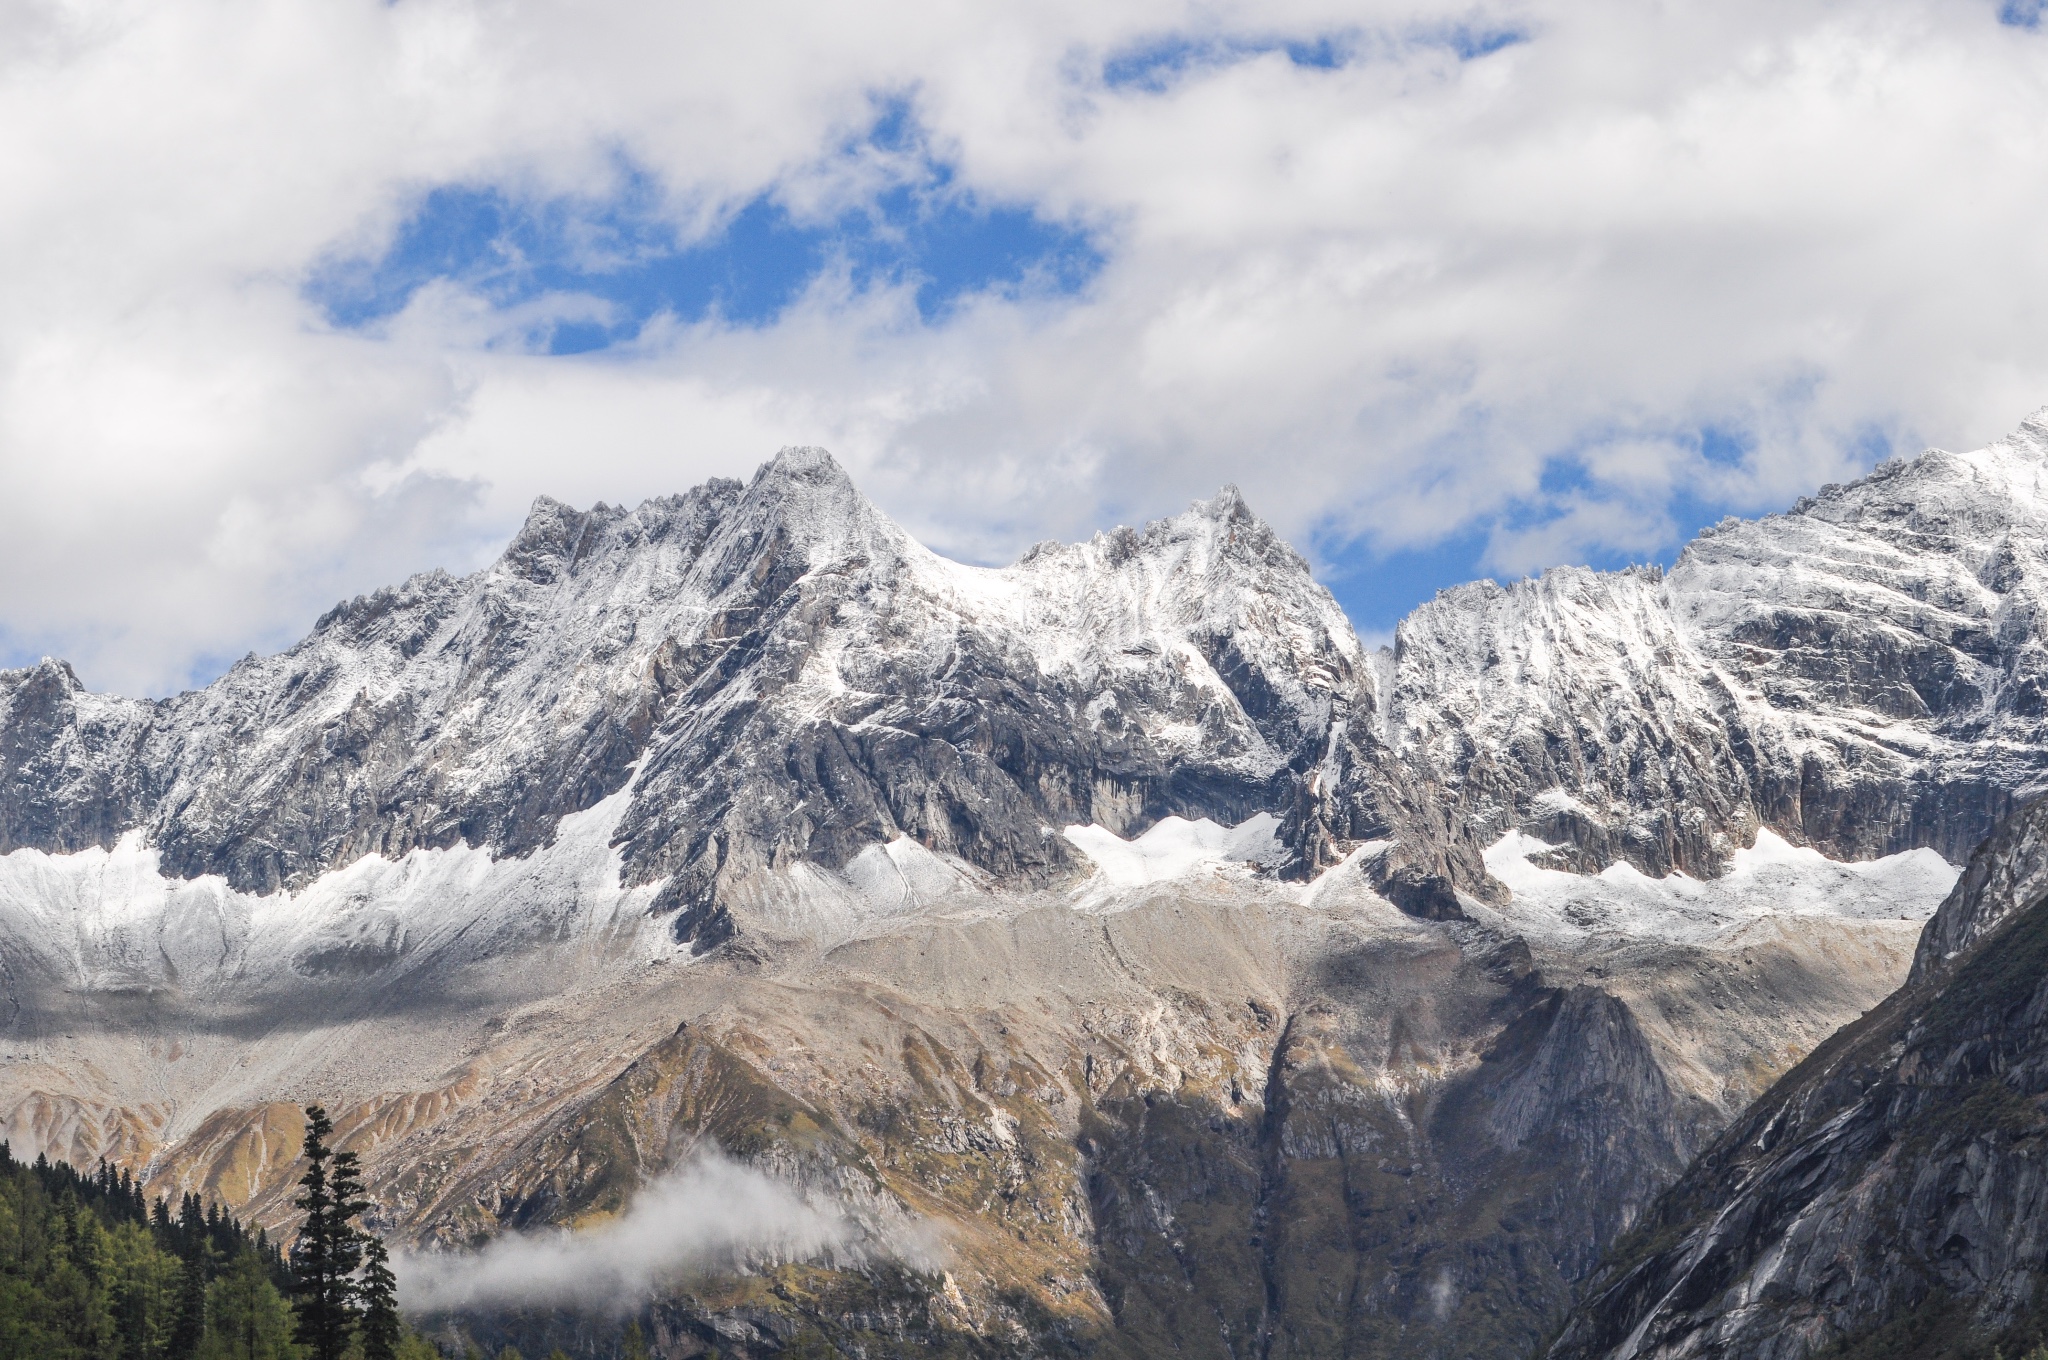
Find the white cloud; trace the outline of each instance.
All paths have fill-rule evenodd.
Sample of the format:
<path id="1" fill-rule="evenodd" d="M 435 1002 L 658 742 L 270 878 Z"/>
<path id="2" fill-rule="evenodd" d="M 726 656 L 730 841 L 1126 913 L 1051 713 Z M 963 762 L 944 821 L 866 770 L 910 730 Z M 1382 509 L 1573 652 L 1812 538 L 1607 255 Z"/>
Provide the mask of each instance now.
<path id="1" fill-rule="evenodd" d="M 944 549 L 988 559 L 1038 538 L 1162 512 L 1231 480 L 1290 534 L 1415 547 L 1504 513 L 1490 550 L 1503 570 L 1590 552 L 1655 552 L 1674 495 L 1759 510 L 1856 471 L 1882 441 L 1979 444 L 2048 398 L 2038 299 L 2048 295 L 2048 36 L 1998 26 L 1993 5 L 1937 0 L 1654 6 L 1597 0 L 1432 5 L 1306 0 L 1275 4 L 579 5 L 497 0 L 13 4 L 0 21 L 0 583 L 5 641 L 72 654 L 95 686 L 163 690 L 248 647 L 280 645 L 334 598 L 433 564 L 471 565 L 535 493 L 618 502 L 749 469 L 784 440 L 835 446 L 885 505 Z M 499 186 L 511 195 L 607 194 L 640 165 L 683 230 L 703 234 L 762 191 L 801 213 L 834 213 L 902 174 L 902 153 L 852 149 L 883 98 L 908 99 L 923 143 L 969 191 L 1095 231 L 1106 265 L 1080 298 L 987 296 L 926 325 L 902 292 L 863 293 L 830 276 L 766 329 L 658 320 L 635 345 L 570 361 L 526 353 L 537 324 L 592 302 L 548 298 L 505 312 L 449 286 L 370 335 L 335 334 L 302 294 L 312 270 L 376 251 L 433 185 Z M 1102 59 L 1181 36 L 1205 54 L 1136 87 L 1105 87 Z M 1260 43 L 1333 34 L 1351 59 L 1336 71 L 1300 67 Z M 1465 62 L 1443 38 L 1454 31 L 1520 31 L 1528 40 Z M 1749 441 L 1733 465 L 1697 452 L 1709 424 Z M 1563 455 L 1584 474 L 1546 493 L 1545 461 Z"/>
<path id="2" fill-rule="evenodd" d="M 624 1311 L 639 1305 L 680 1274 L 764 1263 L 821 1259 L 853 1260 L 898 1253 L 856 1225 L 833 1205 L 813 1206 L 786 1183 L 713 1153 L 699 1156 L 641 1189 L 621 1215 L 579 1232 L 561 1229 L 505 1234 L 468 1252 L 406 1252 L 393 1259 L 401 1301 L 408 1311 L 422 1313 L 498 1307 L 573 1307 L 587 1312 Z M 921 1240 L 900 1245 L 910 1260 L 926 1265 L 931 1245 Z"/>

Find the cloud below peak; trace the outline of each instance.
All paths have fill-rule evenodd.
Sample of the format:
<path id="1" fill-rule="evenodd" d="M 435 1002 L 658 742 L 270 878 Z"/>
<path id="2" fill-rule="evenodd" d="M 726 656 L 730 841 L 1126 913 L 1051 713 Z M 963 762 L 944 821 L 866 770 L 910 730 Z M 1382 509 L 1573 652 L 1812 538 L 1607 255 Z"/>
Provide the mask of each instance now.
<path id="1" fill-rule="evenodd" d="M 401 1305 L 412 1313 L 428 1313 L 497 1308 L 569 1308 L 592 1313 L 629 1311 L 684 1274 L 786 1261 L 856 1261 L 879 1254 L 903 1255 L 921 1264 L 929 1250 L 922 1242 L 904 1242 L 895 1251 L 861 1230 L 833 1205 L 813 1206 L 788 1185 L 750 1167 L 713 1153 L 698 1156 L 641 1189 L 620 1216 L 578 1232 L 565 1229 L 507 1233 L 470 1252 L 402 1252 L 393 1257 Z"/>

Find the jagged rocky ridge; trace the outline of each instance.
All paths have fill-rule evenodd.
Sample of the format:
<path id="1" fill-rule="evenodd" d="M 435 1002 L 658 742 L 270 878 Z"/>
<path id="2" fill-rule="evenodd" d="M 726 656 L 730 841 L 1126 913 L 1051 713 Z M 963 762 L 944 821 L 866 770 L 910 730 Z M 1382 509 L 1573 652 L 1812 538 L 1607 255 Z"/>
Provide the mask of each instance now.
<path id="1" fill-rule="evenodd" d="M 1589 1282 L 1586 1300 L 1548 1352 L 1554 1358 L 1793 1360 L 1807 1355 L 1950 1357 L 2022 1353 L 2048 1333 L 2048 1160 L 2048 801 L 2038 801 L 2008 820 L 1972 857 L 1968 870 L 1925 929 L 1907 986 L 1819 1048 L 1719 1138 Z"/>
<path id="2" fill-rule="evenodd" d="M 630 510 L 540 504 L 497 565 L 466 579 L 434 572 L 335 608 L 291 651 L 244 661 L 208 688 L 154 704 L 89 695 L 61 662 L 0 676 L 0 847 L 74 851 L 139 829 L 177 875 L 220 874 L 239 890 L 296 885 L 362 856 L 465 843 L 516 856 L 549 841 L 559 820 L 632 783 L 622 834 L 630 880 L 661 883 L 692 929 L 793 861 L 840 866 L 866 846 L 906 835 L 1002 877 L 1056 875 L 1075 866 L 1051 827 L 1094 823 L 1126 835 L 1171 814 L 1234 823 L 1272 811 L 1299 872 L 1323 867 L 1365 841 L 1396 842 L 1383 874 L 1416 903 L 1445 902 L 1441 883 L 1497 899 L 1478 852 L 1509 828 L 1550 840 L 1581 871 L 1623 859 L 1650 873 L 1715 874 L 1760 825 L 1849 859 L 1929 845 L 1956 862 L 2042 777 L 2048 670 L 2038 615 L 2048 564 L 2047 424 L 2039 416 L 1987 451 L 1924 454 L 1758 522 L 1729 521 L 1688 546 L 1671 574 L 1560 569 L 1503 588 L 1486 581 L 1445 592 L 1401 624 L 1392 657 L 1369 658 L 1303 562 L 1230 492 L 1175 519 L 1037 551 L 997 572 L 936 559 L 878 514 L 822 452 L 786 452 L 746 486 L 723 480 Z"/>
<path id="3" fill-rule="evenodd" d="M 497 565 L 465 580 L 434 572 L 331 610 L 305 642 L 275 657 L 246 659 L 210 688 L 153 704 L 91 696 L 59 662 L 0 678 L 0 847 L 72 851 L 139 829 L 175 875 L 221 874 L 237 890 L 273 892 L 365 856 L 466 843 L 517 856 L 551 840 L 558 821 L 633 783 L 620 833 L 631 883 L 663 882 L 663 906 L 682 908 L 681 935 L 723 932 L 727 902 L 777 890 L 772 873 L 802 860 L 837 869 L 866 847 L 905 836 L 1006 879 L 1037 879 L 1077 867 L 1054 828 L 1075 823 L 1132 831 L 1174 814 L 1233 823 L 1292 806 L 1294 790 L 1328 759 L 1333 733 L 1374 728 L 1376 677 L 1334 601 L 1233 491 L 1141 533 L 1121 529 L 1074 548 L 1047 544 L 1004 572 L 967 568 L 932 556 L 879 514 L 822 451 L 788 450 L 743 486 L 717 480 L 683 496 L 580 513 L 543 499 Z M 1399 836 L 1432 872 L 1456 868 L 1478 883 L 1477 850 L 1417 796 L 1378 797 L 1367 786 L 1396 787 L 1377 742 L 1350 750 L 1352 830 Z"/>

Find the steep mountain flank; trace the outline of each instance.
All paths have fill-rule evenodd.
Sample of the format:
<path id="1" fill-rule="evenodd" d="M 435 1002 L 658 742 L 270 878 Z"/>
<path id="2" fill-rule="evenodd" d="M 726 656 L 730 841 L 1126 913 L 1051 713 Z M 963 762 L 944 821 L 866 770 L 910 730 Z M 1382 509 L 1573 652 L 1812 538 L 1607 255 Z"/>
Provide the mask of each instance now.
<path id="1" fill-rule="evenodd" d="M 463 844 L 519 856 L 551 840 L 558 821 L 633 783 L 620 833 L 631 883 L 664 883 L 663 907 L 683 907 L 682 934 L 699 933 L 733 901 L 784 901 L 793 862 L 838 869 L 864 849 L 905 835 L 1006 879 L 1071 871 L 1074 859 L 1044 828 L 1091 822 L 1121 834 L 1174 814 L 1237 823 L 1260 811 L 1280 812 L 1341 730 L 1373 731 L 1377 678 L 1328 592 L 1233 492 L 1139 533 L 1121 529 L 1074 548 L 1048 544 L 1001 572 L 936 559 L 881 516 L 822 451 L 789 450 L 744 486 L 724 480 L 634 509 L 579 512 L 543 499 L 497 565 L 462 581 L 434 572 L 333 609 L 301 645 L 271 658 L 247 658 L 211 687 L 150 706 L 89 696 L 61 663 L 0 677 L 5 713 L 0 844 L 70 852 L 138 829 L 174 875 L 220 874 L 237 890 L 271 893 L 368 856 Z M 1476 845 L 1429 812 L 1426 791 L 1405 790 L 1371 823 L 1436 872 L 1454 863 L 1475 888 L 1484 884 Z M 1347 766 L 1359 805 L 1378 809 L 1390 762 L 1370 738 Z"/>
<path id="2" fill-rule="evenodd" d="M 2048 582 L 2048 411 L 1989 449 L 1888 463 L 1860 483 L 1828 487 L 1786 515 L 1722 523 L 1687 547 L 1667 577 L 1652 569 L 1606 574 L 1565 567 L 1504 588 L 1483 582 L 1446 592 L 1402 623 L 1397 636 L 1387 738 L 1405 764 L 1439 778 L 1447 801 L 1488 840 L 1512 828 L 1567 847 L 1559 862 L 1586 870 L 1624 859 L 1648 873 L 1715 874 L 1760 825 L 1844 859 L 1927 845 L 1959 863 L 2009 809 L 2044 782 L 2042 598 Z"/>
<path id="3" fill-rule="evenodd" d="M 2040 1232 L 2048 1213 L 2048 803 L 2037 802 L 2005 823 L 1973 856 L 1968 871 L 1925 930 L 1908 986 L 1817 1050 L 1716 1141 L 1592 1279 L 1584 1303 L 1548 1354 L 1554 1357 L 1740 1357 L 1989 1355 L 1998 1342 L 2013 1354 L 2048 1330 L 2048 1243 Z"/>

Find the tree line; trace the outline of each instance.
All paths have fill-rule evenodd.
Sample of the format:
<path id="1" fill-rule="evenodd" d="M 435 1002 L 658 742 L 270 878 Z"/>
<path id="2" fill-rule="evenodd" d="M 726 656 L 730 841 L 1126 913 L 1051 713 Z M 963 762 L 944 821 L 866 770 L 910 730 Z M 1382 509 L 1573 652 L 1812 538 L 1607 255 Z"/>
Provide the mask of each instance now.
<path id="1" fill-rule="evenodd" d="M 131 1174 L 105 1164 L 88 1173 L 42 1155 L 24 1164 L 0 1141 L 0 1360 L 440 1360 L 441 1350 L 409 1331 L 399 1316 L 387 1248 L 357 1221 L 369 1207 L 355 1154 L 331 1147 L 332 1123 L 321 1106 L 310 1106 L 302 1155 L 308 1163 L 294 1203 L 306 1216 L 290 1252 L 193 1194 L 149 1200 Z"/>

